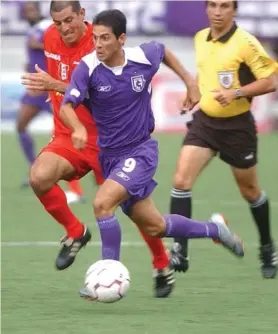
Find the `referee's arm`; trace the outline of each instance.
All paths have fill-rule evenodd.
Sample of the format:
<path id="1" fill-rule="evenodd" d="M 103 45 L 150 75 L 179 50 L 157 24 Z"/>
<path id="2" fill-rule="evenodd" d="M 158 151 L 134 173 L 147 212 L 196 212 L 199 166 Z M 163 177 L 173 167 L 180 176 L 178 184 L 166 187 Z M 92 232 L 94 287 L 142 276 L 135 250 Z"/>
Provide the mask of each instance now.
<path id="1" fill-rule="evenodd" d="M 270 58 L 260 43 L 255 37 L 252 40 L 250 35 L 250 38 L 246 39 L 244 47 L 242 49 L 243 54 L 243 58 L 246 63 L 249 67 L 257 80 L 240 88 L 244 96 L 248 97 L 252 97 L 265 94 L 276 91 L 276 75 L 278 72 L 278 67 L 276 63 Z"/>

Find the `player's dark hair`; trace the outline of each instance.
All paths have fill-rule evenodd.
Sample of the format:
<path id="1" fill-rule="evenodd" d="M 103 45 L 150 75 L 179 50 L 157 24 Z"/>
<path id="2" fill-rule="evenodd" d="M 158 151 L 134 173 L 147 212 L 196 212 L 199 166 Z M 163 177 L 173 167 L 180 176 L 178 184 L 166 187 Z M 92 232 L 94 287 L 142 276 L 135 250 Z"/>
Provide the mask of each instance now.
<path id="1" fill-rule="evenodd" d="M 238 1 L 236 0 L 231 0 L 232 3 L 233 1 L 234 9 L 237 10 L 238 8 Z M 208 0 L 206 0 L 206 7 L 210 1 Z"/>
<path id="2" fill-rule="evenodd" d="M 77 13 L 80 11 L 81 7 L 80 1 L 51 1 L 50 8 L 50 12 L 60 12 L 66 8 L 70 6 L 72 7 L 72 11 L 76 13 Z"/>
<path id="3" fill-rule="evenodd" d="M 38 1 L 26 1 L 25 3 L 24 1 L 23 7 L 27 5 L 31 5 L 29 4 L 33 5 L 40 13 L 40 2 Z"/>
<path id="4" fill-rule="evenodd" d="M 93 25 L 102 25 L 107 27 L 111 27 L 112 31 L 118 40 L 119 36 L 126 32 L 127 20 L 125 16 L 120 10 L 114 9 L 112 10 L 106 10 L 101 12 L 94 17 L 93 21 Z"/>

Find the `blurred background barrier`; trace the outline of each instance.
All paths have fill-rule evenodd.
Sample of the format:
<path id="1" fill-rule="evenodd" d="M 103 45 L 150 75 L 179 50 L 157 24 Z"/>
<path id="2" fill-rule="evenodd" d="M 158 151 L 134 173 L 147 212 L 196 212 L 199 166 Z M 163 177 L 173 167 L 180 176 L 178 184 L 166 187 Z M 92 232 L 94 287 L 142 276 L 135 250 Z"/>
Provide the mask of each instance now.
<path id="1" fill-rule="evenodd" d="M 204 1 L 86 1 L 80 1 L 86 9 L 87 20 L 91 21 L 93 16 L 99 11 L 110 8 L 117 8 L 123 10 L 128 18 L 128 41 L 127 46 L 132 46 L 155 38 L 165 43 L 191 72 L 195 73 L 193 36 L 199 30 L 206 27 L 208 23 L 206 17 Z M 25 36 L 28 26 L 22 17 L 22 5 L 25 1 L 1 1 L 1 37 L 2 41 L 1 52 L 1 99 L 2 103 L 1 110 L 1 130 L 12 131 L 19 106 L 19 102 L 24 90 L 20 83 L 20 77 L 23 72 L 25 61 Z M 153 83 L 153 107 L 156 120 L 156 131 L 176 131 L 184 129 L 184 124 L 191 115 L 180 117 L 178 110 L 178 105 L 185 88 L 182 83 L 162 66 Z M 237 20 L 239 26 L 249 31 L 257 36 L 272 55 L 277 57 L 278 31 L 278 1 L 240 1 Z M 278 117 L 276 94 L 271 94 L 254 100 L 252 109 L 256 118 L 259 131 L 271 131 L 275 126 L 275 121 Z M 31 130 L 40 131 L 50 131 L 52 127 L 52 121 L 49 115 L 42 113 L 31 125 Z M 44 16 L 49 17 L 49 1 L 40 1 L 40 6 Z"/>

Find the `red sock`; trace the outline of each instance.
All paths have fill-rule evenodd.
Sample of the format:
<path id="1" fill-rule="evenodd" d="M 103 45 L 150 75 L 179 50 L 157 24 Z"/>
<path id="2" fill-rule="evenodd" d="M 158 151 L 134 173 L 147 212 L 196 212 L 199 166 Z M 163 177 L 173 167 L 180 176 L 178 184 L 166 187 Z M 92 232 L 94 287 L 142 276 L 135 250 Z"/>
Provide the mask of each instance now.
<path id="1" fill-rule="evenodd" d="M 71 180 L 73 181 L 69 181 L 68 184 L 69 190 L 79 195 L 80 196 L 84 195 L 83 194 L 83 191 L 81 187 L 80 182 L 77 180 Z"/>
<path id="2" fill-rule="evenodd" d="M 66 197 L 64 191 L 57 185 L 56 185 L 46 193 L 39 198 L 45 209 L 59 224 L 63 225 L 67 233 L 67 236 L 73 238 L 78 238 L 82 236 L 84 232 L 84 226 L 72 212 L 69 207 L 67 203 Z"/>
<path id="3" fill-rule="evenodd" d="M 145 234 L 139 229 L 140 232 L 143 238 L 147 244 L 153 256 L 153 264 L 154 268 L 159 269 L 163 269 L 167 267 L 169 263 L 169 260 L 167 252 L 163 242 L 162 239 L 158 238 L 151 237 Z"/>

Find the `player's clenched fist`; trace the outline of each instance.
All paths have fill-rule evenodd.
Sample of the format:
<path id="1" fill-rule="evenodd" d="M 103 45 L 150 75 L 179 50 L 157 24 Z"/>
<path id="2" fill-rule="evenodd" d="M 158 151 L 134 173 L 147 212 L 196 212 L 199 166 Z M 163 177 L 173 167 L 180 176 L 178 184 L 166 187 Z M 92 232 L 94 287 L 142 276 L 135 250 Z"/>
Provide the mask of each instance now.
<path id="1" fill-rule="evenodd" d="M 187 87 L 187 93 L 185 97 L 182 101 L 181 104 L 180 108 L 181 110 L 181 114 L 185 114 L 188 111 L 192 110 L 198 103 L 200 99 L 200 92 L 198 87 L 197 84 L 192 85 Z"/>
<path id="2" fill-rule="evenodd" d="M 200 92 L 197 84 L 196 84 L 189 86 L 187 89 L 188 108 L 191 109 L 193 109 L 196 104 L 200 101 Z"/>
<path id="3" fill-rule="evenodd" d="M 87 135 L 87 131 L 85 127 L 83 126 L 81 126 L 77 128 L 72 132 L 72 137 L 71 135 L 73 146 L 78 150 L 80 150 L 84 148 L 87 142 L 88 137 Z"/>

